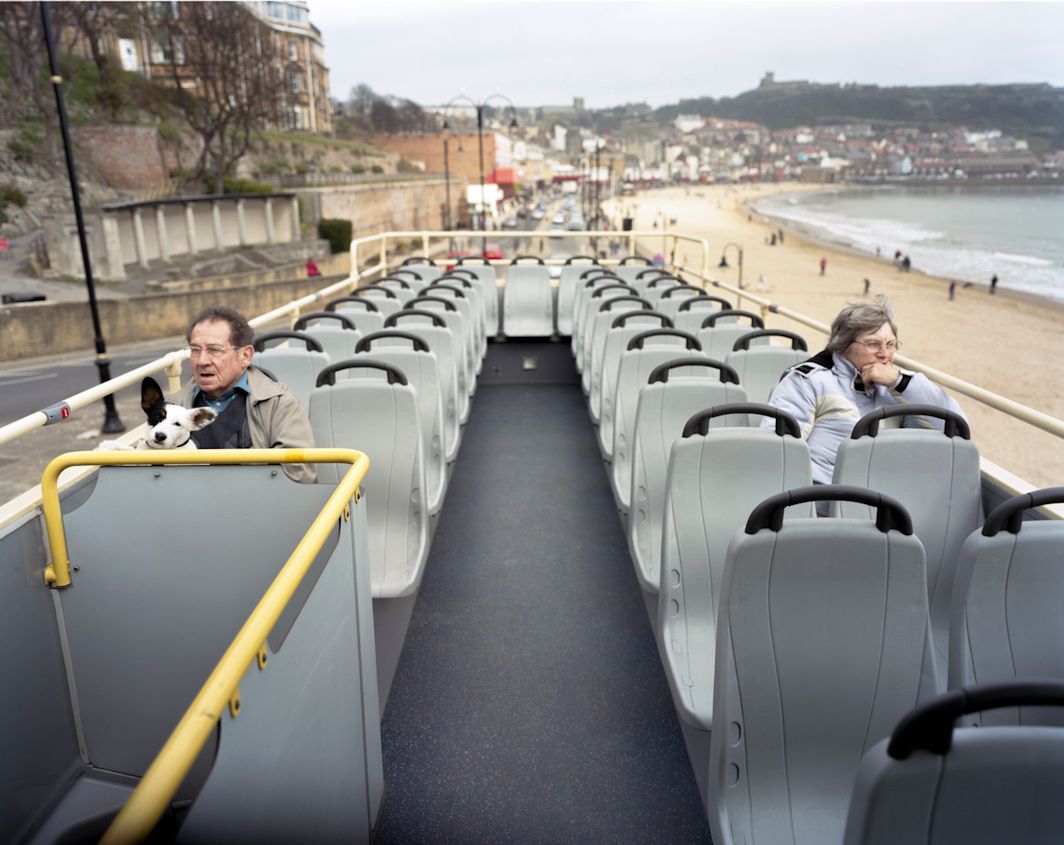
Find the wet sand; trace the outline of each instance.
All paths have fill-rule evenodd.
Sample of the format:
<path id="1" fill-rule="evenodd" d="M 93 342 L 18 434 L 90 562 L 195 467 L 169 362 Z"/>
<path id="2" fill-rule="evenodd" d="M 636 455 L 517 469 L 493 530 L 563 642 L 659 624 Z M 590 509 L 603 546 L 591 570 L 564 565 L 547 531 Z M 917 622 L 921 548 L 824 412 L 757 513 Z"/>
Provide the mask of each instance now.
<path id="1" fill-rule="evenodd" d="M 916 270 L 905 274 L 892 266 L 893 245 L 883 244 L 881 258 L 815 242 L 802 233 L 784 228 L 784 244 L 771 247 L 766 241 L 781 225 L 748 209 L 747 204 L 761 197 L 797 190 L 816 190 L 816 186 L 793 184 L 713 185 L 665 189 L 612 200 L 606 207 L 612 218 L 624 210 L 635 214 L 637 229 L 648 229 L 675 219 L 669 230 L 710 240 L 710 276 L 734 287 L 738 282 L 737 249 L 727 247 L 728 269 L 717 268 L 723 245 L 735 243 L 743 248 L 743 285 L 753 293 L 828 324 L 844 304 L 862 299 L 864 278 L 870 280 L 870 295 L 885 294 L 893 301 L 905 356 L 1060 419 L 1064 419 L 1064 372 L 1057 360 L 1064 349 L 1064 305 L 1002 288 L 993 297 L 986 286 L 957 284 L 955 301 L 948 300 L 949 280 L 928 276 Z M 1064 485 L 1064 441 L 964 396 L 956 396 L 972 424 L 973 438 L 983 456 L 1037 486 Z M 766 326 L 796 331 L 808 340 L 811 351 L 823 348 L 826 336 L 777 315 L 768 314 Z M 700 260 L 698 247 L 680 242 L 675 252 L 676 263 L 697 270 Z M 820 258 L 828 259 L 825 274 L 820 276 Z"/>

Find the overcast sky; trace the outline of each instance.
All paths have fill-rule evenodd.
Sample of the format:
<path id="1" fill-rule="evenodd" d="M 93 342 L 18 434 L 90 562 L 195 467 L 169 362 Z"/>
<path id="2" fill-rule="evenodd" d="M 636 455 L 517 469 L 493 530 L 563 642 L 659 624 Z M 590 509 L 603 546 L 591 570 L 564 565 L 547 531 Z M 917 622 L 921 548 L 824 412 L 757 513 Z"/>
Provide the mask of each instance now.
<path id="1" fill-rule="evenodd" d="M 658 0 L 536 0 L 438 0 L 430 3 L 402 0 L 309 0 L 311 21 L 322 30 L 333 96 L 344 100 L 353 86 L 365 82 L 378 93 L 410 98 L 423 105 L 440 105 L 462 93 L 479 100 L 500 91 L 520 106 L 569 103 L 579 95 L 593 108 L 645 101 L 655 106 L 697 96 L 733 96 L 755 87 L 765 71 L 775 71 L 776 79 L 906 85 L 1042 82 L 1064 87 L 1064 2 L 725 2 Z"/>

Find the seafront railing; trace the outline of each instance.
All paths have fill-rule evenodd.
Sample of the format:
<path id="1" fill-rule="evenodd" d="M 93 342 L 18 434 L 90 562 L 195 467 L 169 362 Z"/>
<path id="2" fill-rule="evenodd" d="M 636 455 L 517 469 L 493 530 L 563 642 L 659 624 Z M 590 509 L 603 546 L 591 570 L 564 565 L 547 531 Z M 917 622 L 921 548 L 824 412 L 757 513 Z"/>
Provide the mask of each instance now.
<path id="1" fill-rule="evenodd" d="M 535 241 L 576 240 L 592 245 L 598 261 L 604 266 L 616 266 L 621 259 L 599 256 L 599 241 L 624 243 L 630 255 L 660 256 L 664 265 L 701 288 L 716 288 L 734 295 L 740 308 L 744 302 L 759 308 L 763 316 L 775 314 L 828 336 L 829 325 L 747 290 L 711 277 L 709 240 L 668 230 L 604 231 L 493 231 L 467 230 L 445 231 L 420 230 L 379 233 L 351 241 L 351 271 L 347 278 L 249 320 L 253 328 L 265 328 L 287 318 L 290 326 L 309 308 L 313 309 L 324 300 L 350 292 L 368 280 L 387 271 L 399 256 L 406 257 L 412 243 L 419 244 L 424 255 L 433 255 L 458 242 L 517 240 Z M 181 366 L 188 354 L 183 350 L 176 350 L 124 374 L 66 398 L 0 428 L 0 446 L 45 426 L 66 421 L 76 412 L 123 388 L 136 384 L 145 376 L 166 372 L 169 394 L 180 389 Z M 906 368 L 918 371 L 940 385 L 1063 440 L 1064 421 L 963 380 L 914 359 L 899 355 L 896 359 Z M 24 516 L 41 505 L 39 485 L 0 506 L 0 528 Z M 1035 486 L 984 458 L 982 471 L 1004 490 L 1014 494 L 1030 492 Z M 694 260 L 678 269 L 673 261 L 681 244 L 694 250 Z M 84 468 L 67 470 L 61 483 L 64 489 L 94 470 Z M 139 435 L 143 425 L 118 438 L 131 444 Z M 1045 513 L 1064 519 L 1063 506 L 1048 506 Z M 488 260 L 495 267 L 509 266 L 509 259 Z M 564 259 L 544 259 L 548 265 L 561 265 Z"/>

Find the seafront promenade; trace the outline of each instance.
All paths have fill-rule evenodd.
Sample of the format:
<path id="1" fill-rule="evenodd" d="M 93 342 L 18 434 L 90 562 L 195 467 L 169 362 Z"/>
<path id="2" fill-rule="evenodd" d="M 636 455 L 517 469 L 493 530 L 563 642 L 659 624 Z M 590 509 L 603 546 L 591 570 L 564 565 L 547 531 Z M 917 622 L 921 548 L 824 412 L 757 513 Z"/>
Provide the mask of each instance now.
<path id="1" fill-rule="evenodd" d="M 821 186 L 792 183 L 737 185 L 697 185 L 651 191 L 613 199 L 606 206 L 611 218 L 634 211 L 636 229 L 663 228 L 710 240 L 711 276 L 733 286 L 739 282 L 735 248 L 727 248 L 729 268 L 716 267 L 725 244 L 737 244 L 744 250 L 743 284 L 753 293 L 829 324 L 843 304 L 862 299 L 864 279 L 869 279 L 870 295 L 885 294 L 894 302 L 904 355 L 1060 419 L 1064 418 L 1064 373 L 1054 360 L 1064 344 L 1064 306 L 1051 300 L 1001 290 L 992 297 L 985 286 L 959 287 L 954 302 L 948 299 L 949 281 L 918 272 L 902 273 L 893 266 L 886 243 L 882 259 L 820 244 L 786 228 L 782 246 L 779 242 L 780 223 L 760 216 L 748 207 L 759 198 L 784 192 L 818 190 Z M 964 397 L 956 397 L 972 423 L 973 436 L 983 456 L 1038 486 L 1059 485 L 1064 477 L 1064 456 L 1058 439 Z M 776 315 L 768 315 L 767 325 L 801 332 L 813 345 L 825 339 Z M 696 255 L 681 244 L 676 251 L 676 264 L 694 264 Z M 828 259 L 824 276 L 820 276 L 820 258 Z M 777 245 L 770 246 L 771 233 L 777 233 Z"/>

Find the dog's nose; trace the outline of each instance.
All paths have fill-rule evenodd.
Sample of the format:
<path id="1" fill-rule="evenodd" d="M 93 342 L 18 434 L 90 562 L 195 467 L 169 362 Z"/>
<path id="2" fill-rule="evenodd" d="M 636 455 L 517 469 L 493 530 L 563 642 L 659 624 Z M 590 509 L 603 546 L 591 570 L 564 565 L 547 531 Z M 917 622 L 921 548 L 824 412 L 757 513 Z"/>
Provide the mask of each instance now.
<path id="1" fill-rule="evenodd" d="M 165 433 L 159 432 L 155 432 L 154 437 L 155 441 L 161 443 L 165 441 L 166 437 Z"/>

